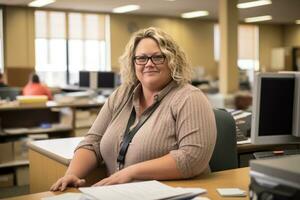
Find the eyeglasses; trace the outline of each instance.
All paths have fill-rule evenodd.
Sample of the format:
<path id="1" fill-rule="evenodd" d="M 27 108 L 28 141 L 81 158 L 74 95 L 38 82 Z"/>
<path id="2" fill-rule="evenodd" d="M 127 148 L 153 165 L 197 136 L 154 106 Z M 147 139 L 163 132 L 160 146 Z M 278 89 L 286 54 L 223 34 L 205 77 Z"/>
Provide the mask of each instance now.
<path id="1" fill-rule="evenodd" d="M 147 56 L 135 56 L 134 58 L 135 64 L 139 65 L 143 65 L 147 64 L 147 63 L 149 59 L 153 62 L 152 63 L 156 65 L 163 64 L 165 60 L 166 56 L 164 55 L 154 55 L 149 57 Z"/>

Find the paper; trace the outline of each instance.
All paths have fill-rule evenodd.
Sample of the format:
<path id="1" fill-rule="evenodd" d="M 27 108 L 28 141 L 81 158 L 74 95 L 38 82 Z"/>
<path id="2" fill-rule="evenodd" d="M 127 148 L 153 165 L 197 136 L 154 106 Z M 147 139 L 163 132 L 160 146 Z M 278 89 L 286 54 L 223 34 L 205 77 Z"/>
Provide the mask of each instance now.
<path id="1" fill-rule="evenodd" d="M 121 200 L 119 199 L 126 200 L 151 200 L 168 199 L 172 200 L 172 199 L 176 200 L 183 199 L 190 199 L 195 197 L 202 193 L 206 192 L 206 190 L 200 188 L 194 189 L 174 188 L 166 185 L 157 181 L 146 181 L 140 182 L 121 184 L 117 185 L 92 187 L 79 188 L 80 191 L 86 194 L 99 200 Z"/>
<path id="2" fill-rule="evenodd" d="M 93 200 L 93 198 L 91 198 L 81 193 L 65 193 L 63 194 L 57 195 L 55 196 L 42 198 L 42 200 Z"/>
<path id="3" fill-rule="evenodd" d="M 231 196 L 232 197 L 242 197 L 246 196 L 246 192 L 245 191 L 238 188 L 217 188 L 217 192 L 222 196 L 227 197 Z"/>
<path id="4" fill-rule="evenodd" d="M 248 140 L 237 141 L 237 144 L 250 144 L 251 142 L 251 138 L 246 139 Z"/>
<path id="5" fill-rule="evenodd" d="M 202 188 L 187 188 L 177 187 L 174 189 L 182 189 L 186 192 L 197 193 L 202 194 L 207 192 L 207 190 Z"/>
<path id="6" fill-rule="evenodd" d="M 205 197 L 196 197 L 192 199 L 190 200 L 211 200 L 209 198 Z"/>

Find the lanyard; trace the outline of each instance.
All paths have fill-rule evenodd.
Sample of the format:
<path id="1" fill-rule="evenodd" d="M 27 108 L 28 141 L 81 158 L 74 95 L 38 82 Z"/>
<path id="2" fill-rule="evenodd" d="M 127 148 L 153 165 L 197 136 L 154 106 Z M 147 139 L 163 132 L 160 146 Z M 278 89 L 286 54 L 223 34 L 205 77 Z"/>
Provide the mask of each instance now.
<path id="1" fill-rule="evenodd" d="M 148 119 L 156 109 L 158 107 L 159 103 L 159 101 L 158 101 L 154 103 L 154 104 L 150 109 L 148 115 L 144 116 L 143 115 L 141 119 L 138 123 L 131 131 L 129 131 L 130 127 L 134 122 L 136 117 L 136 113 L 134 107 L 133 108 L 129 119 L 127 125 L 124 135 L 123 140 L 119 153 L 117 160 L 117 161 L 119 164 L 119 168 L 120 168 L 124 165 L 125 159 L 125 158 L 129 145 L 133 138 L 136 133 L 140 128 Z"/>

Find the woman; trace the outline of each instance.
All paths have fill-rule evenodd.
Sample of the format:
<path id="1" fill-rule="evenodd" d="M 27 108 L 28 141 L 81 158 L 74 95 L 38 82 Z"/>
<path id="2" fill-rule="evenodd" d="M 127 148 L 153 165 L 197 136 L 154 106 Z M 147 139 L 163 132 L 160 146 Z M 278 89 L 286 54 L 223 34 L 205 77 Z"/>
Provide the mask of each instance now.
<path id="1" fill-rule="evenodd" d="M 40 83 L 40 80 L 38 75 L 34 73 L 30 74 L 29 80 L 25 87 L 23 89 L 22 94 L 25 95 L 46 95 L 48 98 L 48 100 L 52 100 L 52 95 L 50 90 L 44 85 Z"/>
<path id="2" fill-rule="evenodd" d="M 155 28 L 149 28 L 139 31 L 133 35 L 120 59 L 121 67 L 121 74 L 124 83 L 111 95 L 101 110 L 98 116 L 85 138 L 78 146 L 66 174 L 51 187 L 51 191 L 64 190 L 68 184 L 76 187 L 82 186 L 85 182 L 83 178 L 103 160 L 109 172 L 109 177 L 99 181 L 94 185 L 109 185 L 130 182 L 136 180 L 158 180 L 179 179 L 192 177 L 209 170 L 208 164 L 214 148 L 216 137 L 216 126 L 212 108 L 202 92 L 189 84 L 191 68 L 188 64 L 184 53 L 169 35 Z M 129 131 L 133 131 L 138 129 L 132 140 L 128 141 Z M 127 143 L 129 148 L 122 148 Z M 144 122 L 141 126 L 140 121 Z M 120 152 L 124 153 L 121 157 Z"/>

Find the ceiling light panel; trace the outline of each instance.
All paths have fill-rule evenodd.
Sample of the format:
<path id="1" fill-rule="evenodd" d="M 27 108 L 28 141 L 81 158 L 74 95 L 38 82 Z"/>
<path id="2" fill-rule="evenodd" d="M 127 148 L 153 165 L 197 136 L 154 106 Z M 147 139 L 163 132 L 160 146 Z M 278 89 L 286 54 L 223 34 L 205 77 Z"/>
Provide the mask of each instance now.
<path id="1" fill-rule="evenodd" d="M 245 22 L 249 23 L 256 22 L 265 21 L 272 20 L 272 16 L 268 15 L 264 16 L 260 16 L 256 17 L 245 18 Z"/>
<path id="2" fill-rule="evenodd" d="M 270 0 L 256 0 L 258 1 L 253 1 L 242 3 L 237 4 L 237 7 L 241 9 L 243 9 L 255 7 L 267 5 L 272 4 L 272 1 Z"/>
<path id="3" fill-rule="evenodd" d="M 32 1 L 32 2 L 28 4 L 28 6 L 33 7 L 43 7 L 44 6 L 52 3 L 56 1 L 54 0 L 34 0 L 36 1 Z"/>
<path id="4" fill-rule="evenodd" d="M 119 7 L 114 8 L 112 11 L 114 13 L 124 13 L 134 11 L 140 9 L 140 6 L 138 5 L 130 4 L 132 5 L 127 5 Z"/>
<path id="5" fill-rule="evenodd" d="M 190 12 L 182 13 L 181 16 L 183 18 L 192 18 L 201 17 L 209 15 L 209 12 L 207 11 L 192 11 L 194 12 Z"/>

